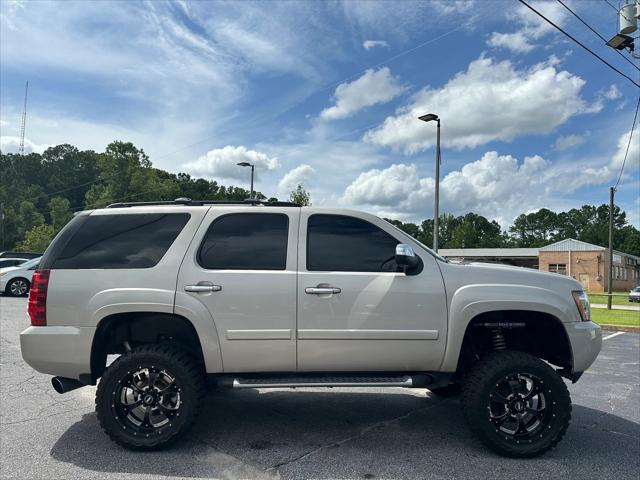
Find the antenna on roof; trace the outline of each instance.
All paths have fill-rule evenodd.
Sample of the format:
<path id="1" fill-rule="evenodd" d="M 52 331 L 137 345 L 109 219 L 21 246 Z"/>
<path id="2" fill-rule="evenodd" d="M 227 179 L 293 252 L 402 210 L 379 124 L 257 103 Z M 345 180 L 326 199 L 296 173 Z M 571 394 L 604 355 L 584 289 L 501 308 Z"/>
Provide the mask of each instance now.
<path id="1" fill-rule="evenodd" d="M 20 138 L 19 151 L 17 152 L 21 155 L 24 155 L 24 140 L 25 136 L 26 118 L 27 101 L 28 89 L 28 82 L 27 80 L 25 87 L 24 106 L 22 116 L 21 125 Z"/>

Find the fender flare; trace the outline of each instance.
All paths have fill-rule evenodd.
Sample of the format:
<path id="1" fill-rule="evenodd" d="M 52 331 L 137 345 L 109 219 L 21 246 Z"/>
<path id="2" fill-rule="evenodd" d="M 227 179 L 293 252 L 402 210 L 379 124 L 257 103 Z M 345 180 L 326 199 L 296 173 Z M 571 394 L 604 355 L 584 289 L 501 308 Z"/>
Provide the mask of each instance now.
<path id="1" fill-rule="evenodd" d="M 457 367 L 460 354 L 465 334 L 471 321 L 480 314 L 503 311 L 524 311 L 547 314 L 557 319 L 560 323 L 577 320 L 578 312 L 567 300 L 554 292 L 543 288 L 531 286 L 504 284 L 482 284 L 461 287 L 453 294 L 450 305 L 449 324 L 444 357 L 440 367 L 442 372 L 455 372 Z"/>

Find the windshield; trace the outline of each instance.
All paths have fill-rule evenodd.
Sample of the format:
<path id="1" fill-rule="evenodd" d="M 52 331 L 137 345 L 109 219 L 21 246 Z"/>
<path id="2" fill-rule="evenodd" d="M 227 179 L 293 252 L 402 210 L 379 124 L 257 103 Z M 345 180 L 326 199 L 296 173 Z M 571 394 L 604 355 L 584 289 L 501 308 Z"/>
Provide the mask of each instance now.
<path id="1" fill-rule="evenodd" d="M 389 222 L 387 222 L 390 226 L 394 228 L 399 234 L 405 238 L 410 240 L 416 243 L 426 250 L 432 255 L 439 260 L 448 263 L 448 260 L 438 254 L 418 240 L 397 227 Z"/>
<path id="2" fill-rule="evenodd" d="M 21 264 L 19 267 L 22 268 L 29 268 L 38 264 L 40 260 L 41 256 L 37 258 L 33 259 Z"/>

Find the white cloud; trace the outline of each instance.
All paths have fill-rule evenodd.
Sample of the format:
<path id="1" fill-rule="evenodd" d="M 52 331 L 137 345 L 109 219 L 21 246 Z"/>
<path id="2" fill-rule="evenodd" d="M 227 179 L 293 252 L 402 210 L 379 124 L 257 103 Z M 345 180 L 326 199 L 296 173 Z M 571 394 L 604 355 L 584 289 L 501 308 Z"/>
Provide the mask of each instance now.
<path id="1" fill-rule="evenodd" d="M 229 145 L 219 149 L 210 150 L 206 155 L 202 156 L 195 161 L 187 163 L 183 167 L 186 171 L 194 175 L 209 178 L 237 180 L 245 180 L 250 177 L 246 167 L 241 167 L 236 164 L 244 161 L 255 165 L 255 174 L 256 180 L 261 173 L 272 171 L 280 167 L 277 158 L 268 156 L 267 154 L 248 149 L 243 146 L 233 146 Z"/>
<path id="2" fill-rule="evenodd" d="M 286 194 L 297 187 L 298 184 L 304 185 L 312 178 L 316 170 L 308 164 L 302 164 L 288 171 L 279 182 L 278 187 L 279 192 Z"/>
<path id="3" fill-rule="evenodd" d="M 508 223 L 516 213 L 535 198 L 537 200 L 545 194 L 544 182 L 540 180 L 536 181 L 550 164 L 540 156 L 527 157 L 520 165 L 512 155 L 500 155 L 493 150 L 484 154 L 481 159 L 464 165 L 462 169 L 448 173 L 441 181 L 440 189 L 442 211 L 459 214 L 474 211 L 498 219 L 503 223 Z M 375 169 L 361 174 L 345 191 L 345 201 L 358 205 L 369 205 L 380 208 L 384 211 L 392 210 L 427 217 L 432 210 L 435 181 L 430 177 L 420 177 L 416 164 L 395 164 L 383 170 Z"/>
<path id="4" fill-rule="evenodd" d="M 389 45 L 388 42 L 383 40 L 365 40 L 363 43 L 363 47 L 365 50 L 369 50 L 376 47 L 387 47 L 388 49 Z"/>
<path id="5" fill-rule="evenodd" d="M 438 90 L 426 86 L 413 97 L 410 104 L 398 110 L 395 116 L 388 117 L 381 126 L 366 133 L 364 137 L 366 141 L 411 153 L 431 147 L 435 141 L 435 136 L 423 122 L 418 121 L 417 117 L 429 112 L 436 112 L 442 120 L 442 142 L 449 148 L 472 148 L 496 140 L 509 141 L 520 135 L 548 133 L 576 114 L 587 112 L 589 107 L 579 95 L 586 81 L 566 71 L 560 71 L 551 65 L 537 65 L 527 70 L 517 70 L 510 61 L 497 62 L 489 58 L 482 57 L 470 63 L 466 71 L 459 73 Z"/>
<path id="6" fill-rule="evenodd" d="M 0 150 L 4 153 L 18 153 L 19 149 L 20 141 L 20 137 L 16 136 L 0 136 Z M 24 148 L 25 154 L 34 153 L 41 153 L 45 151 L 50 145 L 44 144 L 42 145 L 36 144 L 25 137 Z"/>
<path id="7" fill-rule="evenodd" d="M 515 25 L 517 30 L 511 33 L 492 32 L 487 42 L 488 45 L 495 48 L 502 48 L 507 49 L 515 53 L 528 53 L 536 47 L 536 41 L 554 30 L 554 27 L 538 16 L 524 5 L 520 5 L 514 10 L 508 10 L 506 17 L 507 21 Z M 567 13 L 563 6 L 556 2 L 548 1 L 544 1 L 530 2 L 531 6 L 555 23 L 556 25 L 563 26 Z"/>
<path id="8" fill-rule="evenodd" d="M 628 154 L 627 154 L 625 166 L 625 172 L 629 172 L 640 167 L 640 130 L 637 126 L 633 132 L 630 145 L 629 142 L 630 130 L 619 136 L 617 144 L 617 149 L 612 158 L 611 167 L 617 172 L 622 166 L 627 148 L 629 146 Z"/>
<path id="9" fill-rule="evenodd" d="M 558 137 L 554 144 L 554 148 L 560 151 L 569 149 L 573 147 L 578 146 L 582 144 L 586 141 L 591 132 L 587 131 L 582 134 L 572 134 Z"/>
<path id="10" fill-rule="evenodd" d="M 623 95 L 615 84 L 612 84 L 609 88 L 604 94 L 604 97 L 609 100 L 615 100 L 621 97 Z"/>
<path id="11" fill-rule="evenodd" d="M 388 102 L 404 91 L 405 87 L 401 85 L 398 79 L 393 77 L 388 67 L 384 67 L 376 71 L 372 69 L 367 70 L 361 77 L 351 82 L 341 84 L 337 87 L 333 96 L 335 100 L 335 105 L 323 110 L 320 115 L 323 118 L 329 120 L 339 119 L 348 117 L 363 109 L 374 105 Z"/>
<path id="12" fill-rule="evenodd" d="M 532 44 L 530 44 L 527 35 L 522 32 L 508 33 L 493 32 L 487 42 L 489 46 L 508 49 L 516 53 L 527 53 L 535 48 Z"/>

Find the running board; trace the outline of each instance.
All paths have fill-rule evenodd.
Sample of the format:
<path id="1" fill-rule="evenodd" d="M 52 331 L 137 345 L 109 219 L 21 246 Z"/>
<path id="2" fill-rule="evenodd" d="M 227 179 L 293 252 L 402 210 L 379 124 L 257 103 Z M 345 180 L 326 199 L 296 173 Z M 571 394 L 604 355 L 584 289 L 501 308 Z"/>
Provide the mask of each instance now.
<path id="1" fill-rule="evenodd" d="M 294 377 L 233 378 L 232 388 L 284 388 L 307 387 L 411 387 L 415 386 L 413 376 L 403 375 L 405 376 L 328 376 L 308 377 L 304 376 Z M 421 378 L 419 383 L 424 385 L 424 378 Z"/>

